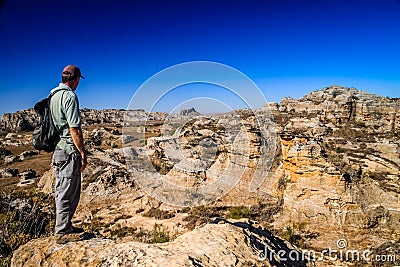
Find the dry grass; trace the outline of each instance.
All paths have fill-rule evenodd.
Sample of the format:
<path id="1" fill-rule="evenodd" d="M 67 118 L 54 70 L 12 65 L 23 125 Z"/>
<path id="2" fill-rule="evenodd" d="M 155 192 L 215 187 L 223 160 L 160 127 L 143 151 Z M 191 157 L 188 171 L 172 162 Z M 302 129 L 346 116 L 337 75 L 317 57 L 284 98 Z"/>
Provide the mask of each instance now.
<path id="1" fill-rule="evenodd" d="M 9 266 L 11 258 L 11 253 L 19 247 L 34 238 L 45 236 L 49 236 L 53 234 L 54 222 L 54 204 L 51 197 L 44 194 L 33 189 L 25 189 L 24 191 L 16 192 L 14 191 L 11 196 L 3 192 L 0 195 L 0 239 L 3 250 L 0 259 L 0 266 Z M 22 203 L 28 203 L 28 207 L 17 208 L 11 204 L 15 201 Z"/>
<path id="2" fill-rule="evenodd" d="M 21 161 L 10 163 L 6 163 L 3 161 L 0 162 L 0 168 L 16 168 L 20 170 L 20 172 L 28 169 L 32 169 L 36 171 L 37 175 L 40 176 L 46 171 L 50 169 L 51 160 L 52 156 L 52 153 L 48 153 L 40 150 L 40 154 L 28 158 L 23 161 Z M 24 145 L 22 146 L 6 146 L 5 148 L 11 152 L 14 157 L 20 154 L 25 151 L 34 150 L 36 149 L 31 145 Z"/>
<path id="3" fill-rule="evenodd" d="M 118 238 L 130 236 L 134 240 L 138 242 L 149 243 L 163 243 L 171 241 L 176 237 L 173 235 L 163 225 L 155 224 L 154 225 L 152 230 L 146 230 L 141 228 L 121 227 L 117 227 L 109 233 L 113 239 L 118 239 Z"/>
<path id="4" fill-rule="evenodd" d="M 153 217 L 159 220 L 169 219 L 175 216 L 174 214 L 168 211 L 164 211 L 157 208 L 152 207 L 151 209 L 144 214 L 143 215 L 143 216 L 148 217 Z"/>
<path id="5" fill-rule="evenodd" d="M 117 126 L 110 124 L 94 124 L 92 125 L 86 125 L 82 126 L 82 129 L 88 131 L 90 131 L 101 128 L 106 128 L 114 130 L 119 130 L 117 131 L 122 132 L 122 126 Z"/>
<path id="6" fill-rule="evenodd" d="M 26 170 L 31 169 L 35 171 L 37 177 L 41 177 L 44 173 L 50 169 L 52 153 L 48 153 L 40 150 L 40 154 L 28 158 L 24 160 L 11 163 L 5 163 L 3 159 L 0 162 L 0 168 L 3 169 L 9 168 L 10 169 L 18 169 L 20 173 Z M 7 192 L 26 190 L 35 187 L 35 183 L 29 186 L 21 187 L 23 188 L 16 187 L 16 184 L 20 181 L 18 177 L 14 177 L 10 178 L 0 178 L 0 191 Z M 20 154 L 25 151 L 35 150 L 32 145 L 24 145 L 20 146 L 5 146 L 5 148 L 11 152 L 14 157 Z"/>
<path id="7" fill-rule="evenodd" d="M 261 222 L 267 224 L 273 221 L 273 215 L 279 212 L 283 204 L 282 201 L 278 203 L 274 202 L 268 203 L 260 203 L 256 205 L 246 206 L 201 206 L 190 208 L 185 208 L 180 212 L 188 213 L 188 216 L 184 218 L 186 228 L 191 230 L 198 226 L 208 223 L 218 217 L 226 219 L 240 219 L 245 218 Z"/>

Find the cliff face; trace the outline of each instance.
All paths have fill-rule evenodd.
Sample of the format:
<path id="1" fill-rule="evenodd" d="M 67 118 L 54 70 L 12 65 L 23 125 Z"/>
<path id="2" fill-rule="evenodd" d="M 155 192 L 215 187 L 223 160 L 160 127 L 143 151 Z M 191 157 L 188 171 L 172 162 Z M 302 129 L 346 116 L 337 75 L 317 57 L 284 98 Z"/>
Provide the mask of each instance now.
<path id="1" fill-rule="evenodd" d="M 269 261 L 259 262 L 256 250 L 277 242 L 284 248 L 285 242 L 271 234 L 260 239 L 261 231 L 255 237 L 245 233 L 239 234 L 237 225 L 208 225 L 190 233 L 190 224 L 199 225 L 208 221 L 206 217 L 235 217 L 229 207 L 242 206 L 236 216 L 255 219 L 264 227 L 301 248 L 320 250 L 337 247 L 337 240 L 347 240 L 347 249 L 363 249 L 370 248 L 374 251 L 396 251 L 400 235 L 400 141 L 398 135 L 400 127 L 399 99 L 385 98 L 354 89 L 333 86 L 307 95 L 297 100 L 285 97 L 280 104 L 272 103 L 256 111 L 241 110 L 209 118 L 202 116 L 190 116 L 184 125 L 174 123 L 193 113 L 168 116 L 163 113 L 153 113 L 153 121 L 164 121 L 163 125 L 153 124 L 133 126 L 126 133 L 104 128 L 84 132 L 91 154 L 88 168 L 83 177 L 82 199 L 76 215 L 76 222 L 98 232 L 101 236 L 115 238 L 118 231 L 143 240 L 155 225 L 160 225 L 179 238 L 168 245 L 143 245 L 118 239 L 117 243 L 107 239 L 95 240 L 59 247 L 49 239 L 35 240 L 22 247 L 14 255 L 13 266 L 23 266 L 21 259 L 33 265 L 39 262 L 57 266 L 59 257 L 64 257 L 67 250 L 77 251 L 73 263 L 82 264 L 87 257 L 87 267 L 93 263 L 110 266 L 110 260 L 135 265 L 150 265 L 161 260 L 189 266 L 217 266 L 224 257 L 221 251 L 230 250 L 235 256 L 226 254 L 227 265 L 258 266 L 303 266 L 311 264 L 299 261 L 289 263 Z M 211 199 L 226 189 L 222 197 L 202 208 L 182 209 L 167 203 L 180 203 L 180 191 L 167 191 L 156 183 L 160 177 L 177 187 L 204 187 L 216 181 L 222 181 L 210 195 L 195 195 Z M 107 124 L 113 122 L 126 124 L 127 120 L 120 120 L 124 111 L 103 111 L 99 113 L 83 110 L 86 122 Z M 39 185 L 45 193 L 52 193 L 54 177 L 49 172 L 42 177 Z M 165 204 L 151 197 L 142 185 L 162 189 Z M 127 114 L 132 122 L 139 122 L 149 117 L 143 110 Z M 316 266 L 353 266 L 353 263 L 324 261 Z M 241 179 L 229 189 L 229 182 L 239 174 Z M 97 146 L 119 147 L 121 143 L 125 147 L 104 150 Z M 142 177 L 147 184 L 137 184 Z M 194 253 L 200 248 L 204 249 L 202 253 Z M 238 245 L 235 249 L 231 247 L 232 242 Z M 37 252 L 44 256 L 31 256 Z M 211 247 L 215 248 L 214 252 L 206 250 Z M 260 244 L 253 240 L 264 240 Z M 147 140 L 139 140 L 144 135 Z M 188 244 L 185 248 L 179 243 Z"/>
<path id="2" fill-rule="evenodd" d="M 331 87 L 310 94 L 298 100 L 284 99 L 274 112 L 280 134 L 282 153 L 281 165 L 276 169 L 275 176 L 283 192 L 284 204 L 281 213 L 276 216 L 275 227 L 292 227 L 304 237 L 311 232 L 318 236 L 312 239 L 305 238 L 305 242 L 314 247 L 325 247 L 344 237 L 350 242 L 352 247 L 365 247 L 391 240 L 400 240 L 399 226 L 400 210 L 399 201 L 400 151 L 398 135 L 399 127 L 399 100 L 384 98 L 353 89 Z"/>
<path id="3" fill-rule="evenodd" d="M 235 163 L 246 167 L 239 183 L 226 195 L 218 201 L 216 205 L 276 205 L 271 220 L 263 222 L 283 235 L 290 233 L 298 245 L 321 250 L 328 247 L 336 247 L 336 240 L 346 239 L 350 249 L 373 247 L 400 239 L 400 182 L 400 145 L 398 135 L 400 127 L 399 99 L 388 99 L 351 88 L 331 87 L 309 94 L 298 100 L 286 98 L 279 104 L 269 104 L 275 123 L 277 136 L 275 158 L 269 157 L 264 168 L 272 167 L 261 186 L 254 191 L 250 190 L 251 181 L 256 176 L 257 166 L 260 161 L 259 155 L 264 148 L 270 151 L 275 146 L 271 143 L 262 149 L 263 140 L 257 132 L 257 127 L 252 127 L 252 116 L 242 117 L 239 123 L 246 134 L 237 138 L 237 145 L 248 148 L 239 152 L 244 160 Z M 227 167 L 222 164 L 235 151 L 222 149 L 220 144 L 229 143 L 227 140 L 214 138 L 217 153 L 213 164 L 207 168 L 204 175 L 183 173 L 175 167 L 168 169 L 173 182 L 181 181 L 206 182 L 213 177 L 217 180 L 224 176 L 215 175 L 214 170 L 222 170 Z M 203 134 L 204 122 L 198 121 L 199 129 L 191 126 L 192 133 L 178 139 L 188 147 L 184 148 L 196 152 L 199 144 L 193 137 L 199 138 Z M 165 143 L 171 138 L 165 137 L 153 143 L 153 155 L 159 155 L 152 161 L 174 166 L 167 162 L 172 159 L 165 152 Z M 261 125 L 272 127 L 265 107 L 255 112 Z M 227 114 L 219 118 L 220 122 L 225 120 L 234 123 L 234 119 Z"/>
<path id="4" fill-rule="evenodd" d="M 38 117 L 36 113 L 33 109 L 29 109 L 27 110 L 19 111 L 15 113 L 8 113 L 2 114 L 0 125 L 0 128 L 4 131 L 16 132 L 21 131 L 29 131 L 33 130 L 36 125 L 37 125 Z"/>

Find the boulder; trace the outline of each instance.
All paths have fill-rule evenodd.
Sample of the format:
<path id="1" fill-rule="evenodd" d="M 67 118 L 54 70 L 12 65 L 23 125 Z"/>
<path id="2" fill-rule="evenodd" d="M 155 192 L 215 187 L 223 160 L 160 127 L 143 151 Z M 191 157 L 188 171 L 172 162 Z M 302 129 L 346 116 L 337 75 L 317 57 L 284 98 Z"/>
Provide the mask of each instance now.
<path id="1" fill-rule="evenodd" d="M 17 169 L 0 169 L 0 177 L 17 177 L 19 174 L 19 170 Z"/>
<path id="2" fill-rule="evenodd" d="M 22 152 L 19 156 L 19 159 L 22 161 L 26 159 L 27 158 L 31 157 L 35 155 L 39 155 L 39 151 L 37 150 L 33 150 L 35 151 L 26 151 Z"/>
<path id="3" fill-rule="evenodd" d="M 12 163 L 20 160 L 19 156 L 7 156 L 4 158 L 4 162 L 7 163 Z"/>
<path id="4" fill-rule="evenodd" d="M 36 177 L 36 171 L 32 170 L 33 169 L 29 169 L 24 171 L 19 174 L 21 181 L 22 181 L 34 178 Z"/>

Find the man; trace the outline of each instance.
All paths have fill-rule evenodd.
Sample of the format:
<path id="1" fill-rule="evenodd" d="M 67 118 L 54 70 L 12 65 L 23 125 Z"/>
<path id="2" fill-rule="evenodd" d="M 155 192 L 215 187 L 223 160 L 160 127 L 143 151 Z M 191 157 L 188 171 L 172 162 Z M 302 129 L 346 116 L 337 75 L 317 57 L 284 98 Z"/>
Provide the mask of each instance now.
<path id="1" fill-rule="evenodd" d="M 85 153 L 78 99 L 74 92 L 77 88 L 80 81 L 80 77 L 84 79 L 79 68 L 73 65 L 67 65 L 62 72 L 62 82 L 50 92 L 52 93 L 50 107 L 53 121 L 60 133 L 60 140 L 54 152 L 52 162 L 55 171 L 56 179 L 55 192 L 56 214 L 56 223 L 55 228 L 56 242 L 60 244 L 80 240 L 84 229 L 73 227 L 71 221 L 76 210 L 80 198 L 81 182 L 81 173 L 85 168 L 87 164 L 87 158 Z"/>

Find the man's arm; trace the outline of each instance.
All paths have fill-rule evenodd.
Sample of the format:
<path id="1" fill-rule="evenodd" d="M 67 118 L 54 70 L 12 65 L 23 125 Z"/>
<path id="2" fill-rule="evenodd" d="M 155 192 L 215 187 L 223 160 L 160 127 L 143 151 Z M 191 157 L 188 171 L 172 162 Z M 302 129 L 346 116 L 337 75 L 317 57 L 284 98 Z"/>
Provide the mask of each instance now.
<path id="1" fill-rule="evenodd" d="M 87 164 L 87 159 L 86 154 L 84 148 L 84 143 L 82 129 L 77 127 L 72 127 L 74 128 L 69 128 L 74 144 L 80 154 L 82 158 L 82 166 L 80 170 L 81 172 L 86 168 Z"/>

